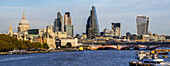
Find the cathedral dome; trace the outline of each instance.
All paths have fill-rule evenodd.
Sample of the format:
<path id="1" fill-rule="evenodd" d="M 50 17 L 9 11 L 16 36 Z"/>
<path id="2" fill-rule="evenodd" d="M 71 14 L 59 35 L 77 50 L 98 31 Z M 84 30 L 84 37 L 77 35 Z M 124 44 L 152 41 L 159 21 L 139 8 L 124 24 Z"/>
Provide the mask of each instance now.
<path id="1" fill-rule="evenodd" d="M 19 25 L 29 25 L 28 21 L 26 19 L 22 19 L 19 23 Z"/>
<path id="2" fill-rule="evenodd" d="M 20 20 L 19 25 L 29 25 L 28 21 L 25 19 L 25 13 L 23 11 L 23 17 L 21 21 Z"/>
<path id="3" fill-rule="evenodd" d="M 25 19 L 25 13 L 23 13 L 23 17 L 21 21 L 19 22 L 18 31 L 18 32 L 22 32 L 26 31 L 30 29 L 28 21 Z"/>

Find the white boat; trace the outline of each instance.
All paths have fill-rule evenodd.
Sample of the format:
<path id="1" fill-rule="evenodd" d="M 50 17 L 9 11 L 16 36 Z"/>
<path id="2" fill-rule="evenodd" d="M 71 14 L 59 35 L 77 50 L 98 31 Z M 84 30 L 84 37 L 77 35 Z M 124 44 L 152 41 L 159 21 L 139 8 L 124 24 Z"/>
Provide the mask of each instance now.
<path id="1" fill-rule="evenodd" d="M 157 65 L 161 65 L 165 64 L 165 63 L 163 59 L 144 59 L 143 58 L 142 63 L 146 64 Z"/>

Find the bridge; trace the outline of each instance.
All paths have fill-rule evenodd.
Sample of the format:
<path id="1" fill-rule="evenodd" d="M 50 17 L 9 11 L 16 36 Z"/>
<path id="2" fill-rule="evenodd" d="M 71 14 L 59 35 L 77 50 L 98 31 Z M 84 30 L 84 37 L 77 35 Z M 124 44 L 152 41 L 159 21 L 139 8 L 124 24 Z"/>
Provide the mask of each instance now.
<path id="1" fill-rule="evenodd" d="M 91 47 L 91 50 L 95 50 L 105 48 L 109 48 L 119 50 L 125 50 L 133 48 L 134 49 L 141 49 L 139 48 L 146 49 L 155 49 L 159 47 L 166 47 L 170 48 L 170 42 L 88 42 L 90 43 L 86 42 L 82 44 L 87 45 Z"/>
<path id="2" fill-rule="evenodd" d="M 152 45 L 104 45 L 106 46 L 100 45 L 93 45 L 92 47 L 91 45 L 91 50 L 103 49 L 101 48 L 105 49 L 103 48 L 110 48 L 118 50 L 127 50 L 131 48 L 136 49 L 137 50 L 141 48 L 144 49 L 155 49 L 159 47 L 166 47 L 170 48 L 170 46 L 166 46 Z"/>

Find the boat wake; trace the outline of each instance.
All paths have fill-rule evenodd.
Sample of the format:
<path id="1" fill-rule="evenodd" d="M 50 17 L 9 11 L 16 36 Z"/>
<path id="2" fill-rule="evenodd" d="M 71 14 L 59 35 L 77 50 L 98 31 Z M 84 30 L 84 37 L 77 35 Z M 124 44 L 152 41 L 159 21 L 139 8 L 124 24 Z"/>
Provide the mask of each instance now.
<path id="1" fill-rule="evenodd" d="M 30 56 L 26 57 L 14 57 L 10 58 L 0 59 L 0 62 L 11 61 L 18 60 L 27 59 L 35 57 L 36 56 Z"/>

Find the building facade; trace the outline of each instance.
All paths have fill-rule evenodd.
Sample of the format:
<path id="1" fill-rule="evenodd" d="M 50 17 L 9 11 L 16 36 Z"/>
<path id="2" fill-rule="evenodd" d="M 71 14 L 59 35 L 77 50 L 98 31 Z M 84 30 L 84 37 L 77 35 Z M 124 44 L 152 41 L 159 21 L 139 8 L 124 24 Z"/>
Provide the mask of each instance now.
<path id="1" fill-rule="evenodd" d="M 110 30 L 106 28 L 103 30 L 103 36 L 114 36 L 114 31 L 112 30 Z"/>
<path id="2" fill-rule="evenodd" d="M 73 37 L 73 25 L 65 25 L 64 28 L 65 33 L 66 32 L 68 37 Z"/>
<path id="3" fill-rule="evenodd" d="M 73 31 L 72 18 L 70 16 L 70 12 L 65 12 L 64 19 L 64 32 L 66 32 L 68 37 L 73 37 Z"/>
<path id="4" fill-rule="evenodd" d="M 148 31 L 149 21 L 149 17 L 141 15 L 138 15 L 136 18 L 137 30 L 137 34 L 140 35 L 148 35 Z"/>
<path id="5" fill-rule="evenodd" d="M 99 35 L 100 34 L 98 22 L 96 10 L 95 6 L 92 6 L 92 9 L 89 17 L 88 18 L 86 26 L 86 33 L 88 37 L 93 36 Z"/>
<path id="6" fill-rule="evenodd" d="M 53 30 L 54 30 L 54 26 L 52 25 L 48 25 L 47 28 L 47 32 L 50 33 L 54 33 Z"/>
<path id="7" fill-rule="evenodd" d="M 121 24 L 119 23 L 112 23 L 112 26 L 111 26 L 114 33 L 114 36 L 121 36 Z"/>

